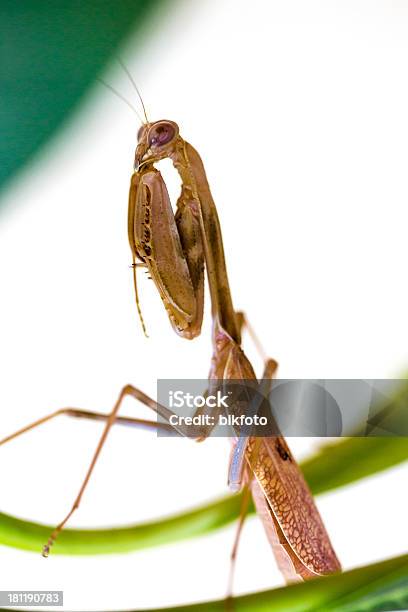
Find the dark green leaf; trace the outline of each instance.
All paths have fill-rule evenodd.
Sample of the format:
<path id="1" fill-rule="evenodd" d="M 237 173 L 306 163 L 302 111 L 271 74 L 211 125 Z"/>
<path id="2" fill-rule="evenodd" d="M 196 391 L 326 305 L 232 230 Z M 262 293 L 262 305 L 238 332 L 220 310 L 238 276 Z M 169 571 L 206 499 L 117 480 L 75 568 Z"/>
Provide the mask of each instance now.
<path id="1" fill-rule="evenodd" d="M 340 574 L 326 577 L 290 586 L 240 597 L 233 599 L 233 612 L 379 612 L 394 610 L 408 610 L 408 555 L 399 557 Z M 161 612 L 226 612 L 225 600 L 219 601 L 162 609 Z M 152 610 L 149 612 L 159 612 L 159 610 Z"/>
<path id="2" fill-rule="evenodd" d="M 55 2 L 48 0 L 3 0 L 0 4 L 0 79 L 1 83 L 0 106 L 0 188 L 46 141 L 76 107 L 88 86 L 93 82 L 107 62 L 117 50 L 120 43 L 133 31 L 140 37 L 148 16 L 158 6 L 163 4 L 164 0 L 62 0 Z"/>

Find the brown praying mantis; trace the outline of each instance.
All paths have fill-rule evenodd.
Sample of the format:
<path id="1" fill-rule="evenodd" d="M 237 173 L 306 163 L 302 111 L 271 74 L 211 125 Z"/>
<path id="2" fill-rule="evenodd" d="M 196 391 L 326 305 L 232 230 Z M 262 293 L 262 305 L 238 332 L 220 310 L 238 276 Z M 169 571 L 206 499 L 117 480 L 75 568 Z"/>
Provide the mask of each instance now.
<path id="1" fill-rule="evenodd" d="M 197 151 L 180 136 L 178 124 L 168 120 L 149 122 L 147 117 L 139 131 L 129 195 L 128 232 L 133 261 L 136 302 L 142 323 L 136 280 L 137 266 L 147 268 L 163 302 L 173 329 L 182 338 L 193 339 L 200 334 L 204 308 L 204 271 L 207 275 L 211 304 L 213 354 L 208 381 L 256 380 L 255 373 L 241 346 L 241 332 L 244 326 L 251 330 L 245 316 L 234 310 L 227 273 L 220 224 L 201 159 Z M 245 433 L 236 437 L 233 445 L 229 471 L 229 483 L 232 490 L 244 489 L 242 509 L 232 556 L 233 566 L 246 509 L 251 493 L 280 568 L 287 580 L 304 579 L 339 571 L 340 565 L 305 480 L 283 437 L 279 435 L 261 438 Z M 175 414 L 132 385 L 125 385 L 110 413 L 105 414 L 72 408 L 60 409 L 26 426 L 1 441 L 2 444 L 61 414 L 105 421 L 105 427 L 79 492 L 69 512 L 56 527 L 43 549 L 43 555 L 47 556 L 58 535 L 78 507 L 110 429 L 117 422 L 170 430 L 169 420 Z M 165 183 L 155 164 L 166 157 L 171 160 L 181 179 L 181 192 L 174 215 Z M 118 416 L 123 399 L 130 396 L 146 405 L 167 423 Z M 272 380 L 278 364 L 272 359 L 265 359 L 263 380 Z M 190 432 L 182 424 L 175 427 L 179 434 L 189 436 Z M 210 427 L 201 431 L 200 439 L 205 438 L 212 432 Z"/>

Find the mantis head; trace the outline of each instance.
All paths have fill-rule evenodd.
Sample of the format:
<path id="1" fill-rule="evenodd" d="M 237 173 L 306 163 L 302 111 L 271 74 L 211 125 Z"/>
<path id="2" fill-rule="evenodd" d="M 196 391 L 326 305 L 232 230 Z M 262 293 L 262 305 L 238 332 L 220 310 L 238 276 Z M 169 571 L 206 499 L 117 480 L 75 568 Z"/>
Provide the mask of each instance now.
<path id="1" fill-rule="evenodd" d="M 179 127 L 175 122 L 168 120 L 160 120 L 152 123 L 144 123 L 139 130 L 137 137 L 138 141 L 135 156 L 135 161 L 134 165 L 136 172 L 142 165 L 150 164 L 170 156 L 174 149 L 179 136 Z"/>

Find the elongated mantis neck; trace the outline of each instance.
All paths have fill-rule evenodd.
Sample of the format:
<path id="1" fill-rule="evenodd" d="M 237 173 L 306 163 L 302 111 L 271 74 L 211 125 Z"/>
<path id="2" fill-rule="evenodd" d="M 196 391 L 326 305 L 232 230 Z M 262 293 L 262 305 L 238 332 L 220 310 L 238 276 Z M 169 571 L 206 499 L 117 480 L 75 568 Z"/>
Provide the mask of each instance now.
<path id="1" fill-rule="evenodd" d="M 174 165 L 181 177 L 184 188 L 190 190 L 192 199 L 196 201 L 203 243 L 212 308 L 213 322 L 218 323 L 239 345 L 241 340 L 235 312 L 233 306 L 226 267 L 221 229 L 216 208 L 210 190 L 202 161 L 197 151 L 187 142 L 180 138 L 175 152 L 171 156 Z"/>

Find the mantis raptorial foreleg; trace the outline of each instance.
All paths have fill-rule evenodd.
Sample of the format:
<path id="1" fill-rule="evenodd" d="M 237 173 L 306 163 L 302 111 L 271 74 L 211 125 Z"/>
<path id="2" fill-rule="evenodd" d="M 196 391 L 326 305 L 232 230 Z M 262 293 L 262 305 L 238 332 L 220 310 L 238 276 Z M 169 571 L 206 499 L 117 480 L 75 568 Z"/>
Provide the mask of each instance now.
<path id="1" fill-rule="evenodd" d="M 182 191 L 178 203 L 178 215 L 174 217 L 166 187 L 159 171 L 151 167 L 132 175 L 129 198 L 128 233 L 135 266 L 137 257 L 146 265 L 162 299 L 173 327 L 177 333 L 183 337 L 191 339 L 200 333 L 203 313 L 203 294 L 204 290 L 203 257 L 195 204 L 186 191 Z"/>

